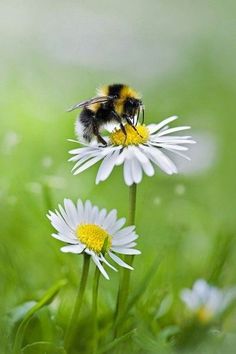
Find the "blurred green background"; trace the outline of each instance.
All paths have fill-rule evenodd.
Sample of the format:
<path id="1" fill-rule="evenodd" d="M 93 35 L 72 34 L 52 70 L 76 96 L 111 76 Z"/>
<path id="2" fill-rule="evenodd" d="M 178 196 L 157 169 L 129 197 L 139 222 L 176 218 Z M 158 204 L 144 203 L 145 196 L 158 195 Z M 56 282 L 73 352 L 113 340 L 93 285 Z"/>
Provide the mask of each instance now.
<path id="1" fill-rule="evenodd" d="M 236 70 L 235 65 L 235 1 L 163 1 L 90 1 L 7 1 L 1 0 L 0 5 L 1 58 L 0 63 L 0 105 L 1 109 L 0 132 L 1 169 L 0 184 L 1 241 L 0 246 L 0 288 L 1 294 L 0 309 L 2 314 L 20 304 L 38 297 L 56 281 L 65 277 L 76 287 L 79 278 L 81 259 L 71 254 L 63 254 L 59 252 L 60 242 L 50 237 L 51 228 L 45 214 L 49 208 L 56 208 L 63 197 L 89 199 L 100 207 L 117 208 L 120 217 L 127 214 L 128 190 L 123 181 L 122 170 L 117 167 L 108 180 L 95 187 L 96 166 L 75 177 L 71 173 L 72 164 L 67 161 L 69 157 L 68 151 L 76 145 L 66 140 L 74 137 L 75 114 L 65 112 L 70 105 L 93 96 L 97 87 L 102 84 L 120 82 L 130 84 L 142 93 L 146 111 L 146 122 L 157 122 L 173 114 L 180 116 L 176 124 L 192 126 L 191 133 L 199 143 L 190 150 L 191 162 L 184 163 L 177 161 L 181 173 L 176 176 L 166 176 L 159 170 L 153 178 L 145 177 L 138 189 L 136 225 L 140 238 L 138 244 L 143 253 L 135 261 L 135 270 L 132 277 L 134 287 L 142 278 L 154 259 L 160 259 L 161 264 L 146 293 L 148 299 L 153 298 L 151 308 L 155 306 L 162 291 L 173 291 L 176 307 L 173 316 L 177 318 L 182 309 L 178 294 L 182 287 L 191 286 L 195 278 L 202 277 L 222 287 L 236 284 L 235 213 L 235 127 Z M 101 307 L 113 308 L 119 276 L 111 271 L 111 282 L 101 280 Z M 236 320 L 231 313 L 226 324 L 228 331 L 236 329 Z M 65 290 L 64 298 L 73 301 Z"/>

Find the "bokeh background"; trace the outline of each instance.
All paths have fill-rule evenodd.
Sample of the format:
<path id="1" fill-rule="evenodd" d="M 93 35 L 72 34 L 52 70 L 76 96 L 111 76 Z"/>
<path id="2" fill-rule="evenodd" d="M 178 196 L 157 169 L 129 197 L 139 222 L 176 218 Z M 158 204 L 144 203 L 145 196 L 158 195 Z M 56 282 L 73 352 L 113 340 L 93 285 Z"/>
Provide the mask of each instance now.
<path id="1" fill-rule="evenodd" d="M 142 93 L 146 109 L 146 122 L 157 122 L 173 114 L 180 116 L 178 124 L 191 125 L 193 137 L 199 142 L 190 151 L 192 162 L 177 161 L 181 173 L 176 176 L 167 176 L 160 172 L 151 178 L 146 177 L 138 189 L 136 225 L 140 235 L 139 244 L 142 255 L 136 259 L 133 286 L 138 283 L 155 259 L 160 259 L 160 265 L 145 295 L 155 308 L 161 293 L 170 291 L 174 294 L 175 318 L 183 308 L 178 297 L 181 287 L 191 286 L 195 278 L 204 278 L 221 287 L 236 285 L 235 212 L 236 189 L 235 184 L 235 121 L 236 74 L 235 61 L 235 1 L 183 1 L 139 1 L 61 1 L 0 0 L 0 34 L 1 48 L 0 71 L 0 170 L 0 228 L 1 232 L 0 253 L 0 290 L 2 294 L 0 304 L 1 314 L 20 304 L 37 298 L 57 280 L 65 277 L 76 287 L 80 273 L 81 259 L 73 255 L 60 254 L 60 242 L 50 237 L 51 229 L 46 216 L 48 208 L 55 208 L 64 197 L 88 199 L 102 207 L 117 208 L 120 216 L 127 215 L 128 190 L 123 181 L 121 169 L 117 168 L 108 180 L 96 187 L 94 182 L 98 165 L 75 177 L 71 173 L 68 151 L 76 145 L 66 140 L 74 137 L 75 113 L 65 113 L 66 109 L 76 102 L 92 97 L 98 85 L 116 82 L 129 83 Z M 112 282 L 101 281 L 101 297 L 104 301 L 103 307 L 113 308 L 119 275 L 111 274 Z M 232 312 L 225 325 L 231 333 L 236 327 L 236 320 Z M 73 290 L 64 292 L 64 307 L 69 306 L 73 298 Z"/>

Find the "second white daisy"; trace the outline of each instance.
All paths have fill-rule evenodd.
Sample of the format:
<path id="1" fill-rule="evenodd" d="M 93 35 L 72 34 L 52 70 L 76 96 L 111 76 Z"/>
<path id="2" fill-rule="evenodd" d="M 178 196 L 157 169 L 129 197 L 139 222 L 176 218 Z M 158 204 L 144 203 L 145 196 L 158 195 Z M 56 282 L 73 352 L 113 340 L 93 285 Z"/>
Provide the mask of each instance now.
<path id="1" fill-rule="evenodd" d="M 166 153 L 174 153 L 184 158 L 189 159 L 184 153 L 188 149 L 186 145 L 195 143 L 190 136 L 183 136 L 171 135 L 174 133 L 186 130 L 190 128 L 189 126 L 183 126 L 172 128 L 167 127 L 169 123 L 178 118 L 174 116 L 166 119 L 158 124 L 142 125 L 137 125 L 135 131 L 131 125 L 125 125 L 126 137 L 121 129 L 116 129 L 110 134 L 109 138 L 105 138 L 107 142 L 107 146 L 102 146 L 97 143 L 89 144 L 84 144 L 79 140 L 78 142 L 86 146 L 69 151 L 73 156 L 71 159 L 75 164 L 72 170 L 75 175 L 82 172 L 101 160 L 103 160 L 99 168 L 96 179 L 96 184 L 107 179 L 110 175 L 114 167 L 120 165 L 124 164 L 124 180 L 127 185 L 137 184 L 141 182 L 143 173 L 149 176 L 153 176 L 155 172 L 154 167 L 155 165 L 168 174 L 172 174 L 177 173 L 177 168 L 175 164 Z"/>
<path id="2" fill-rule="evenodd" d="M 114 270 L 117 270 L 106 260 L 105 255 L 108 254 L 112 260 L 121 266 L 132 270 L 133 268 L 124 262 L 116 253 L 131 255 L 136 255 L 142 253 L 133 247 L 137 246 L 135 240 L 139 237 L 135 232 L 135 226 L 130 226 L 122 228 L 126 220 L 125 218 L 117 219 L 117 211 L 114 209 L 108 213 L 105 209 L 99 210 L 97 206 L 93 206 L 88 199 L 84 204 L 79 199 L 76 205 L 69 199 L 64 199 L 64 208 L 59 204 L 59 210 L 51 211 L 47 215 L 52 225 L 58 231 L 51 236 L 69 244 L 61 248 L 61 252 L 69 252 L 77 254 L 86 253 L 91 256 L 92 260 L 99 269 L 106 279 L 110 279 L 102 264 L 103 263 L 107 265 Z"/>
<path id="3" fill-rule="evenodd" d="M 204 279 L 198 279 L 194 284 L 192 289 L 182 289 L 180 296 L 182 300 L 186 305 L 191 312 L 197 317 L 199 321 L 203 323 L 207 323 L 211 321 L 219 316 L 223 313 L 236 297 L 236 287 L 227 290 L 223 290 L 214 286 L 209 285 Z"/>

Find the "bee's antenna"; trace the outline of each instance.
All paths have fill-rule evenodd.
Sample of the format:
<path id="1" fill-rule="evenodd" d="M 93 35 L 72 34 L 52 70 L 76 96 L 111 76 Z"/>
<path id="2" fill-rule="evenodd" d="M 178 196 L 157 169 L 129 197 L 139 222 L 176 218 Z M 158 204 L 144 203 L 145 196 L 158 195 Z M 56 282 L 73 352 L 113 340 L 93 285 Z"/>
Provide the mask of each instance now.
<path id="1" fill-rule="evenodd" d="M 135 126 L 137 126 L 138 120 L 139 122 L 140 110 L 140 105 L 138 108 L 137 119 L 136 117 L 136 122 Z"/>
<path id="2" fill-rule="evenodd" d="M 145 106 L 141 105 L 142 113 L 142 125 L 144 122 L 144 107 Z"/>

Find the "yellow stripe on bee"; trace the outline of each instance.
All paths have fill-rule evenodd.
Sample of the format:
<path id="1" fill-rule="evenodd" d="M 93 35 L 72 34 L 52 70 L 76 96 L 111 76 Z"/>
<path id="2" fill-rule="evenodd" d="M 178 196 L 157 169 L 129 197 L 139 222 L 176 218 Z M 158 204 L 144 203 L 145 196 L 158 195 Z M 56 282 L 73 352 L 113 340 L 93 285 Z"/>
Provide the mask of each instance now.
<path id="1" fill-rule="evenodd" d="M 96 111 L 100 108 L 101 104 L 102 103 L 95 103 L 90 105 L 89 104 L 88 109 L 94 112 L 98 112 Z"/>
<path id="2" fill-rule="evenodd" d="M 130 87 L 125 85 L 121 90 L 120 95 L 121 98 L 125 98 L 129 97 L 136 98 L 140 98 L 140 96 L 134 89 Z"/>
<path id="3" fill-rule="evenodd" d="M 123 113 L 124 105 L 124 99 L 118 99 L 113 101 L 115 102 L 113 103 L 115 108 L 116 113 L 119 115 L 121 115 Z"/>
<path id="4" fill-rule="evenodd" d="M 100 96 L 108 96 L 109 90 L 109 86 L 107 85 L 106 85 L 99 87 L 97 90 L 97 95 Z"/>

